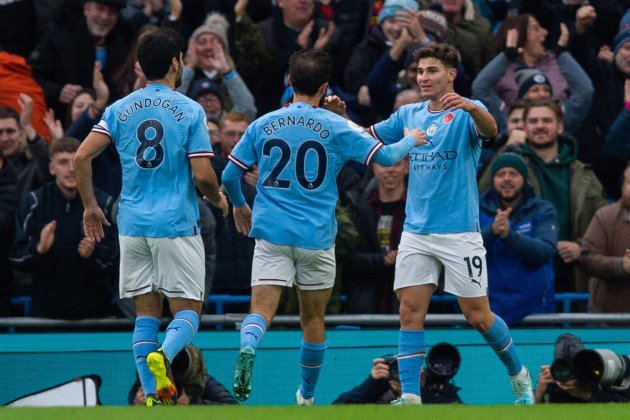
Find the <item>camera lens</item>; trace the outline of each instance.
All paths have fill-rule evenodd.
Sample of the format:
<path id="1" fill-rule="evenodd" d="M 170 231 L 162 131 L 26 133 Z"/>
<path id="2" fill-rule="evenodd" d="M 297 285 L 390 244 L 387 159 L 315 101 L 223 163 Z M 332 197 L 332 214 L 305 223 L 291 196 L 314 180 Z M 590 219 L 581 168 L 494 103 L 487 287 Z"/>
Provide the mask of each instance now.
<path id="1" fill-rule="evenodd" d="M 552 377 L 556 380 L 560 382 L 566 382 L 574 378 L 574 374 L 572 364 L 570 360 L 560 358 L 562 359 L 555 359 L 550 367 L 550 372 Z"/>
<path id="2" fill-rule="evenodd" d="M 440 355 L 433 358 L 431 362 L 431 370 L 436 374 L 442 376 L 446 376 L 450 375 L 453 371 L 454 361 L 446 356 Z"/>
<path id="3" fill-rule="evenodd" d="M 440 343 L 432 347 L 427 357 L 427 366 L 430 373 L 441 380 L 447 381 L 453 377 L 459 368 L 461 358 L 458 350 L 453 345 L 446 343 Z"/>
<path id="4" fill-rule="evenodd" d="M 390 362 L 389 367 L 390 379 L 395 381 L 399 381 L 400 380 L 399 375 L 398 365 L 396 360 Z"/>

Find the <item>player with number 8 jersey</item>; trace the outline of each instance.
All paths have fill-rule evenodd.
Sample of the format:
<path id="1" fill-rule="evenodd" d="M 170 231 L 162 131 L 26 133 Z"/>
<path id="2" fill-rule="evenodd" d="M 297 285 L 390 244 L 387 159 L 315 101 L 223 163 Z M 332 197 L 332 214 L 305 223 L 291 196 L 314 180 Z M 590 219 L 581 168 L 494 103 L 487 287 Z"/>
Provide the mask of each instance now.
<path id="1" fill-rule="evenodd" d="M 122 164 L 123 180 L 118 217 L 120 252 L 121 256 L 119 289 L 121 298 L 133 298 L 136 315 L 133 339 L 133 350 L 137 371 L 144 391 L 147 405 L 176 403 L 177 391 L 170 370 L 170 363 L 181 350 L 192 341 L 198 329 L 203 300 L 205 277 L 204 250 L 198 225 L 199 212 L 195 184 L 208 199 L 227 214 L 227 201 L 219 191 L 217 180 L 210 162 L 212 154 L 205 114 L 199 104 L 173 90 L 181 78 L 184 65 L 181 50 L 184 41 L 178 32 L 162 28 L 139 40 L 137 49 L 138 61 L 148 81 L 147 87 L 132 93 L 108 107 L 101 120 L 92 130 L 75 155 L 75 168 L 77 183 L 85 208 L 83 222 L 86 236 L 100 242 L 103 236 L 103 225 L 110 225 L 93 197 L 91 161 L 113 142 L 117 149 Z M 174 316 L 167 329 L 165 338 L 160 348 L 158 337 L 164 295 Z"/>

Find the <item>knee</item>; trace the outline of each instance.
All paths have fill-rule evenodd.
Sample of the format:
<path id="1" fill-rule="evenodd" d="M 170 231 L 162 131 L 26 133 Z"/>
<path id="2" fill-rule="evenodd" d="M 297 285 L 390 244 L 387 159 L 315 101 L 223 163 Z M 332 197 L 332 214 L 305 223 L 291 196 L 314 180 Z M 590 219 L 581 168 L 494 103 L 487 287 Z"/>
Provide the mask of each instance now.
<path id="1" fill-rule="evenodd" d="M 493 317 L 491 312 L 483 311 L 479 310 L 476 310 L 465 313 L 465 317 L 470 325 L 477 330 L 483 333 L 488 331 L 492 325 Z"/>
<path id="2" fill-rule="evenodd" d="M 406 325 L 417 322 L 420 317 L 422 316 L 419 303 L 417 303 L 406 300 L 403 299 L 400 303 L 399 311 L 401 324 Z"/>

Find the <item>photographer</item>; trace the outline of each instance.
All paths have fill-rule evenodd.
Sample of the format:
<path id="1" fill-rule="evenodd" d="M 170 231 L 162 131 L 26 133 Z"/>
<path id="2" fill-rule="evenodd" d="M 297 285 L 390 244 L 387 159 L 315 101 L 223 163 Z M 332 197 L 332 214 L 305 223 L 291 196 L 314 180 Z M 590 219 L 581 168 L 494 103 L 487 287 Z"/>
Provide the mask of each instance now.
<path id="1" fill-rule="evenodd" d="M 189 344 L 181 351 L 177 355 L 171 364 L 171 369 L 175 383 L 177 388 L 178 396 L 176 403 L 179 405 L 203 405 L 226 404 L 239 404 L 224 386 L 206 372 L 204 359 L 200 350 L 191 344 Z M 136 381 L 131 388 L 128 395 L 128 401 L 129 405 L 145 405 L 145 398 L 144 391 L 139 381 L 136 376 Z"/>
<path id="2" fill-rule="evenodd" d="M 446 343 L 439 343 L 432 347 L 426 360 L 427 366 L 421 370 L 421 390 L 423 403 L 430 404 L 462 403 L 458 393 L 460 388 L 455 385 L 452 380 L 459 367 L 461 359 L 458 350 L 453 345 Z M 400 397 L 401 388 L 398 371 L 398 366 L 396 356 L 390 354 L 373 360 L 373 364 L 370 376 L 352 389 L 339 395 L 333 404 L 388 404 Z"/>
<path id="3" fill-rule="evenodd" d="M 556 341 L 554 353 L 554 362 L 550 365 L 542 365 L 534 395 L 536 403 L 579 403 L 594 402 L 598 403 L 615 402 L 630 402 L 630 392 L 626 389 L 617 389 L 613 386 L 585 380 L 581 373 L 586 367 L 582 365 L 584 358 L 575 356 L 579 353 L 584 356 L 584 345 L 578 337 L 568 333 L 560 335 Z M 589 369 L 596 375 L 604 375 L 597 369 Z"/>

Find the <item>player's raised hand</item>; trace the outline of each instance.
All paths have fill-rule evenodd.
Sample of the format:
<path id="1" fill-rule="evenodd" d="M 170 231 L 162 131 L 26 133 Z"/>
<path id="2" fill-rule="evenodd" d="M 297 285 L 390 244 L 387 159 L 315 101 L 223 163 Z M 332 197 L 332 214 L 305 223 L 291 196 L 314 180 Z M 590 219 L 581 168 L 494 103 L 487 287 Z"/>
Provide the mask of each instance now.
<path id="1" fill-rule="evenodd" d="M 465 98 L 454 92 L 450 92 L 445 94 L 440 100 L 444 110 L 448 110 L 453 111 L 453 110 L 462 109 L 467 112 L 471 111 L 475 108 L 474 104 Z"/>
<path id="2" fill-rule="evenodd" d="M 346 106 L 345 102 L 336 95 L 329 95 L 324 98 L 324 100 L 322 108 L 337 114 L 344 117 Z"/>
<path id="3" fill-rule="evenodd" d="M 83 222 L 84 232 L 85 236 L 96 242 L 100 242 L 105 236 L 103 226 L 110 226 L 111 224 L 107 220 L 102 210 L 98 206 L 93 208 L 84 208 Z"/>
<path id="4" fill-rule="evenodd" d="M 251 229 L 252 221 L 252 213 L 250 208 L 246 203 L 243 207 L 237 208 L 233 208 L 233 214 L 235 222 L 236 227 L 238 232 L 246 236 L 248 235 Z"/>
<path id="5" fill-rule="evenodd" d="M 416 128 L 417 129 L 408 130 L 410 129 L 405 128 L 404 131 L 404 135 L 407 136 L 413 136 L 416 140 L 416 147 L 422 146 L 423 145 L 427 143 L 426 137 L 426 133 L 421 130 Z"/>

